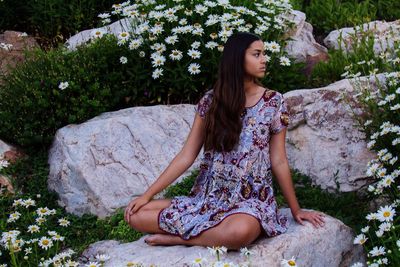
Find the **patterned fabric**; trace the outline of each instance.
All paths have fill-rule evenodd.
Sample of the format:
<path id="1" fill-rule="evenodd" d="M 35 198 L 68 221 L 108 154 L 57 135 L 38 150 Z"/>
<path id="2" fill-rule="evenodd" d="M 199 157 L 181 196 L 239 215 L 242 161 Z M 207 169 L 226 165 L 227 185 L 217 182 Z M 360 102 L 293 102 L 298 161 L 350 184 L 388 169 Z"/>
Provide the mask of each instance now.
<path id="1" fill-rule="evenodd" d="M 271 135 L 279 132 L 289 124 L 288 112 L 282 94 L 267 89 L 262 98 L 252 107 L 246 108 L 242 116 L 243 126 L 239 142 L 233 150 L 229 152 L 204 151 L 201 159 L 200 172 L 191 191 L 189 196 L 181 196 L 173 198 L 170 206 L 160 211 L 159 216 L 159 225 L 161 229 L 171 234 L 178 235 L 187 240 L 198 235 L 203 231 L 215 226 L 228 216 L 233 214 L 244 213 L 257 218 L 266 234 L 271 237 L 286 232 L 287 228 L 287 217 L 279 213 L 272 186 L 272 176 L 269 149 L 269 142 Z M 213 93 L 210 89 L 199 102 L 196 109 L 200 117 L 204 118 L 212 101 Z"/>

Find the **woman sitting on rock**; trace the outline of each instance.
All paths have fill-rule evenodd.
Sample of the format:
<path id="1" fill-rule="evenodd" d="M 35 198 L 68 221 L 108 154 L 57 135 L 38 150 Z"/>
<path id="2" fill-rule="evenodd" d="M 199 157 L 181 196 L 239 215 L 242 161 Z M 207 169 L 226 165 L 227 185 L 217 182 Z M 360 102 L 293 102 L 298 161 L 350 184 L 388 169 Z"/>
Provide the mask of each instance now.
<path id="1" fill-rule="evenodd" d="M 248 245 L 263 233 L 270 237 L 284 233 L 288 229 L 287 217 L 279 213 L 272 186 L 272 172 L 273 172 L 288 203 L 293 217 L 298 223 L 303 224 L 303 219 L 309 221 L 316 227 L 324 225 L 323 213 L 303 210 L 299 207 L 295 194 L 285 150 L 285 139 L 288 115 L 283 95 L 273 90 L 263 88 L 258 79 L 264 77 L 266 69 L 266 57 L 264 53 L 264 43 L 258 36 L 248 33 L 235 33 L 226 42 L 219 68 L 218 78 L 212 90 L 208 91 L 199 102 L 192 127 L 184 146 L 165 170 L 143 195 L 131 201 L 125 211 L 125 219 L 135 230 L 154 234 L 144 240 L 151 245 L 181 245 L 224 246 L 230 249 L 238 249 Z M 204 152 L 201 159 L 200 172 L 191 191 L 189 196 L 180 196 L 172 199 L 152 200 L 153 196 L 164 189 L 174 181 L 192 165 L 204 144 Z"/>

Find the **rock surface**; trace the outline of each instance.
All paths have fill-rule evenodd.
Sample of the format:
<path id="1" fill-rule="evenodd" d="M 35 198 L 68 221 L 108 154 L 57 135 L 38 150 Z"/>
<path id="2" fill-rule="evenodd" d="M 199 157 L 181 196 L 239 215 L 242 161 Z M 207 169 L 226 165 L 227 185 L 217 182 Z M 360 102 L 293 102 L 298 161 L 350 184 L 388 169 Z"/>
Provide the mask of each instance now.
<path id="1" fill-rule="evenodd" d="M 354 42 L 354 38 L 352 36 L 356 35 L 358 40 L 362 40 L 363 32 L 367 31 L 374 39 L 374 50 L 375 54 L 379 54 L 384 51 L 388 48 L 393 48 L 393 45 L 396 40 L 398 41 L 400 37 L 400 19 L 392 22 L 378 21 L 374 21 L 358 26 L 354 27 L 350 27 L 344 28 L 330 32 L 328 36 L 324 39 L 324 43 L 328 48 L 339 49 L 340 46 L 345 52 L 353 51 L 352 46 Z M 340 45 L 338 39 L 341 34 L 342 38 L 342 41 Z"/>
<path id="2" fill-rule="evenodd" d="M 343 100 L 343 95 L 354 95 L 353 81 L 345 79 L 322 88 L 290 91 L 284 95 L 288 106 L 291 121 L 287 135 L 286 147 L 290 166 L 309 176 L 314 183 L 329 191 L 334 191 L 336 187 L 336 179 L 340 186 L 339 191 L 345 192 L 357 190 L 368 182 L 365 172 L 368 161 L 374 158 L 374 154 L 367 149 L 363 134 L 354 126 L 355 122 L 351 116 L 352 108 Z M 374 86 L 374 79 L 367 82 Z"/>
<path id="3" fill-rule="evenodd" d="M 328 52 L 327 48 L 317 43 L 314 38 L 313 33 L 313 29 L 312 25 L 305 21 L 306 17 L 305 13 L 298 11 L 294 10 L 291 20 L 295 23 L 295 25 L 292 30 L 286 33 L 285 39 L 288 39 L 285 49 L 289 56 L 295 59 L 295 62 L 306 62 L 306 67 L 305 74 L 310 75 L 314 65 L 320 61 L 324 61 L 328 60 Z"/>
<path id="4" fill-rule="evenodd" d="M 100 30 L 105 32 L 109 34 L 112 34 L 116 36 L 121 32 L 126 31 L 131 31 L 132 27 L 128 19 L 123 19 L 112 23 L 112 24 L 97 28 L 93 29 L 85 30 L 76 34 L 71 37 L 66 41 L 65 46 L 70 50 L 74 50 L 80 45 L 84 44 L 92 39 L 92 32 L 95 30 Z"/>
<path id="5" fill-rule="evenodd" d="M 0 34 L 0 72 L 4 74 L 9 73 L 9 70 L 15 67 L 19 63 L 23 62 L 25 58 L 24 54 L 24 50 L 31 50 L 39 47 L 39 46 L 34 38 L 26 35 L 25 33 L 13 31 L 6 31 L 2 34 Z"/>
<path id="6" fill-rule="evenodd" d="M 180 150 L 185 142 L 194 118 L 195 110 L 193 105 L 176 105 L 168 106 L 136 107 L 103 114 L 79 125 L 69 125 L 59 130 L 56 134 L 52 147 L 49 152 L 49 158 L 50 170 L 48 182 L 49 189 L 56 191 L 59 195 L 61 205 L 66 207 L 67 211 L 79 215 L 90 213 L 103 217 L 110 215 L 117 209 L 126 206 L 133 197 L 141 195 L 161 173 Z M 197 160 L 189 170 L 181 176 L 186 176 L 194 169 L 198 167 Z"/>
<path id="7" fill-rule="evenodd" d="M 252 267 L 279 267 L 282 259 L 289 259 L 294 256 L 298 266 L 317 267 L 321 266 L 328 267 L 347 267 L 354 263 L 359 261 L 365 263 L 365 255 L 361 246 L 357 245 L 353 245 L 354 234 L 353 230 L 345 225 L 340 221 L 328 215 L 325 218 L 325 225 L 321 228 L 314 228 L 309 222 L 305 221 L 305 226 L 301 225 L 294 221 L 289 209 L 282 209 L 281 213 L 288 216 L 289 227 L 286 233 L 270 238 L 261 237 L 252 245 L 248 247 L 253 254 L 250 258 Z M 206 248 L 197 246 L 190 247 L 180 246 L 150 246 L 144 243 L 144 237 L 139 240 L 129 243 L 121 243 L 111 240 L 98 242 L 91 245 L 82 255 L 81 259 L 90 259 L 99 254 L 107 254 L 111 256 L 111 259 L 105 263 L 105 266 L 125 266 L 129 262 L 141 263 L 145 266 L 149 266 L 153 264 L 158 267 L 183 266 L 192 266 L 194 259 L 200 256 L 205 259 L 210 263 L 216 261 L 216 257 L 210 255 Z M 232 251 L 222 256 L 221 261 L 230 262 L 237 264 L 246 264 L 246 259 L 238 252 Z"/>

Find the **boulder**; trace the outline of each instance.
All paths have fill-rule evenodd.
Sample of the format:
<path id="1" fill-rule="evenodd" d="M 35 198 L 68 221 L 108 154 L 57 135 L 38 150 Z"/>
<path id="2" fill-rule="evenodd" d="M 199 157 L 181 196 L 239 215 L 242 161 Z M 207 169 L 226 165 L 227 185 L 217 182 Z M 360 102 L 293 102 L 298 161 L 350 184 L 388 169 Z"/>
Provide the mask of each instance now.
<path id="1" fill-rule="evenodd" d="M 353 50 L 352 46 L 354 42 L 354 36 L 357 40 L 361 40 L 365 34 L 371 35 L 372 38 L 374 38 L 374 53 L 377 55 L 389 48 L 393 49 L 394 42 L 400 38 L 400 19 L 395 21 L 390 22 L 380 21 L 374 21 L 367 23 L 360 25 L 362 26 L 350 27 L 344 28 L 330 32 L 326 38 L 324 39 L 324 43 L 328 48 L 337 49 L 340 47 L 346 52 L 349 52 Z M 340 35 L 342 40 L 339 46 L 339 39 Z"/>
<path id="2" fill-rule="evenodd" d="M 25 58 L 24 53 L 25 50 L 31 50 L 39 47 L 39 46 L 34 38 L 26 35 L 26 33 L 19 32 L 13 31 L 6 31 L 2 34 L 0 34 L 0 72 L 4 74 L 8 74 L 10 69 L 14 68 L 18 64 L 24 61 Z"/>
<path id="3" fill-rule="evenodd" d="M 371 181 L 365 174 L 368 162 L 376 156 L 366 147 L 365 136 L 355 125 L 355 121 L 352 117 L 352 111 L 359 115 L 361 111 L 357 106 L 357 102 L 351 97 L 356 93 L 353 86 L 354 80 L 345 79 L 321 88 L 289 91 L 284 95 L 288 106 L 291 121 L 288 129 L 286 147 L 290 166 L 311 178 L 313 182 L 330 191 L 337 189 L 342 192 L 355 191 Z M 375 78 L 362 77 L 361 82 L 370 84 L 372 88 L 376 87 Z M 337 182 L 340 188 L 336 187 Z"/>
<path id="4" fill-rule="evenodd" d="M 132 26 L 129 19 L 125 18 L 117 21 L 109 25 L 93 29 L 85 30 L 78 33 L 69 38 L 66 42 L 65 45 L 69 50 L 74 50 L 79 46 L 86 43 L 92 39 L 92 32 L 96 30 L 99 30 L 104 32 L 108 34 L 112 34 L 116 36 L 121 32 L 125 31 L 129 32 L 132 31 Z"/>
<path id="5" fill-rule="evenodd" d="M 306 67 L 304 71 L 306 75 L 310 75 L 315 64 L 321 61 L 328 61 L 328 52 L 327 48 L 317 43 L 314 38 L 313 33 L 313 29 L 312 25 L 305 21 L 306 17 L 305 13 L 295 10 L 290 15 L 290 20 L 294 22 L 295 24 L 293 28 L 285 34 L 285 39 L 288 40 L 286 45 L 285 50 L 291 58 L 293 58 L 295 62 L 306 62 Z"/>
<path id="6" fill-rule="evenodd" d="M 271 238 L 261 237 L 253 244 L 247 248 L 253 253 L 250 257 L 250 266 L 257 267 L 279 267 L 282 259 L 289 259 L 295 256 L 297 266 L 315 267 L 319 266 L 332 267 L 347 267 L 356 262 L 365 262 L 365 255 L 362 245 L 353 245 L 354 231 L 340 221 L 328 215 L 325 218 L 325 225 L 321 228 L 314 228 L 311 223 L 305 221 L 303 226 L 294 221 L 289 209 L 283 209 L 279 211 L 288 217 L 289 226 L 287 232 Z M 111 240 L 101 241 L 93 244 L 81 254 L 81 259 L 92 260 L 98 254 L 108 254 L 111 258 L 103 266 L 127 266 L 127 262 L 141 263 L 145 266 L 153 265 L 158 267 L 183 266 L 192 266 L 194 259 L 200 257 L 207 260 L 208 264 L 201 266 L 209 266 L 216 261 L 216 256 L 212 256 L 206 248 L 198 246 L 187 247 L 183 246 L 150 246 L 144 243 L 144 237 L 137 241 L 129 243 L 122 243 Z M 246 266 L 246 258 L 237 251 L 231 251 L 221 256 L 221 261 Z"/>
<path id="7" fill-rule="evenodd" d="M 105 113 L 79 125 L 69 125 L 58 130 L 55 136 L 53 144 L 49 152 L 49 160 L 50 170 L 48 182 L 49 189 L 56 191 L 59 195 L 60 200 L 59 204 L 66 207 L 66 211 L 79 215 L 90 213 L 103 217 L 110 215 L 117 209 L 126 206 L 132 198 L 140 195 L 153 183 L 181 149 L 186 139 L 193 121 L 195 110 L 193 105 L 182 104 L 171 106 L 136 107 L 113 112 Z M 198 159 L 181 177 L 189 175 L 192 170 L 198 168 L 199 164 Z"/>

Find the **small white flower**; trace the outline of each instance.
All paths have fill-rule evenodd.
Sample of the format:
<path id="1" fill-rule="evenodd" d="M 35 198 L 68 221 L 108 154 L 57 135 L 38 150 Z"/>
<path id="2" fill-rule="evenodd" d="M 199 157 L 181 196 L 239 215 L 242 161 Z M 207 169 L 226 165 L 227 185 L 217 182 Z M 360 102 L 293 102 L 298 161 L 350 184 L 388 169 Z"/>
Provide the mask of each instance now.
<path id="1" fill-rule="evenodd" d="M 364 126 L 366 126 L 370 125 L 373 121 L 371 120 L 367 120 L 364 124 Z"/>
<path id="2" fill-rule="evenodd" d="M 121 56 L 120 59 L 119 58 L 121 64 L 125 64 L 129 61 L 128 60 L 125 56 Z"/>
<path id="3" fill-rule="evenodd" d="M 153 71 L 152 76 L 153 79 L 158 79 L 159 77 L 163 75 L 163 69 L 159 68 L 157 68 Z"/>
<path id="4" fill-rule="evenodd" d="M 366 233 L 369 231 L 370 227 L 368 226 L 367 226 L 363 228 L 362 227 L 361 232 Z"/>
<path id="5" fill-rule="evenodd" d="M 100 29 L 95 29 L 91 31 L 91 34 L 92 38 L 102 38 L 107 32 L 106 30 L 99 28 Z"/>
<path id="6" fill-rule="evenodd" d="M 379 229 L 386 232 L 389 231 L 390 231 L 390 230 L 392 226 L 392 224 L 388 222 L 383 222 L 383 223 L 379 225 Z"/>
<path id="7" fill-rule="evenodd" d="M 181 58 L 182 60 L 183 54 L 181 51 L 177 50 L 172 50 L 170 55 L 168 56 L 173 60 L 178 60 L 178 62 Z"/>
<path id="8" fill-rule="evenodd" d="M 70 223 L 67 219 L 63 218 L 62 218 L 58 220 L 59 225 L 63 227 L 66 227 L 70 225 Z"/>
<path id="9" fill-rule="evenodd" d="M 375 140 L 371 140 L 371 141 L 367 143 L 367 148 L 370 149 L 375 145 L 376 141 Z"/>
<path id="10" fill-rule="evenodd" d="M 31 233 L 39 232 L 40 228 L 39 226 L 35 225 L 32 225 L 28 226 L 28 232 Z"/>
<path id="11" fill-rule="evenodd" d="M 13 222 L 19 219 L 21 215 L 21 213 L 20 213 L 16 211 L 16 212 L 10 214 L 8 220 L 7 218 L 7 222 Z"/>
<path id="12" fill-rule="evenodd" d="M 101 265 L 99 263 L 95 262 L 89 262 L 89 263 L 84 266 L 87 267 L 100 267 Z"/>
<path id="13" fill-rule="evenodd" d="M 245 248 L 241 248 L 240 251 L 243 256 L 248 257 L 249 257 L 255 253 L 253 252 L 250 251 L 250 249 L 249 251 L 247 247 L 243 247 Z"/>
<path id="14" fill-rule="evenodd" d="M 201 72 L 200 67 L 200 65 L 196 63 L 191 63 L 188 68 L 189 73 L 192 75 L 199 74 Z"/>
<path id="15" fill-rule="evenodd" d="M 152 65 L 154 67 L 158 67 L 164 65 L 164 64 L 166 60 L 164 56 L 157 54 L 152 54 L 152 60 L 153 58 Z"/>
<path id="16" fill-rule="evenodd" d="M 281 57 L 280 58 L 280 65 L 285 66 L 290 66 L 290 62 L 289 58 L 283 56 Z"/>
<path id="17" fill-rule="evenodd" d="M 292 257 L 292 258 L 288 260 L 284 259 L 281 260 L 281 266 L 286 267 L 297 267 L 297 265 L 294 257 Z"/>
<path id="18" fill-rule="evenodd" d="M 267 50 L 268 50 L 274 53 L 275 52 L 279 52 L 280 50 L 280 46 L 277 42 L 273 41 L 271 42 L 267 42 L 264 44 L 264 48 Z"/>
<path id="19" fill-rule="evenodd" d="M 384 100 L 382 100 L 377 103 L 378 106 L 382 106 L 388 103 Z"/>
<path id="20" fill-rule="evenodd" d="M 22 205 L 26 208 L 30 207 L 31 206 L 35 206 L 36 204 L 37 203 L 33 200 L 29 198 L 30 199 L 28 199 L 24 201 L 23 201 Z"/>
<path id="21" fill-rule="evenodd" d="M 36 211 L 36 212 L 40 217 L 50 215 L 50 210 L 46 207 L 42 208 L 38 208 Z"/>
<path id="22" fill-rule="evenodd" d="M 60 82 L 59 86 L 57 87 L 61 90 L 65 90 L 64 89 L 68 88 L 69 84 L 67 81 L 65 82 Z"/>
<path id="23" fill-rule="evenodd" d="M 130 34 L 127 32 L 121 32 L 118 34 L 118 38 L 120 42 L 124 43 L 129 40 Z"/>
<path id="24" fill-rule="evenodd" d="M 107 13 L 102 13 L 98 15 L 99 18 L 104 19 L 109 18 L 111 15 Z"/>
<path id="25" fill-rule="evenodd" d="M 357 262 L 352 265 L 349 267 L 364 267 L 364 265 L 362 264 L 363 263 Z"/>
<path id="26" fill-rule="evenodd" d="M 393 165 L 397 162 L 398 158 L 397 156 L 395 157 L 393 157 L 389 162 L 389 164 Z"/>
<path id="27" fill-rule="evenodd" d="M 377 216 L 378 220 L 382 222 L 387 221 L 387 222 L 392 221 L 393 221 L 393 218 L 396 213 L 394 209 L 390 206 L 386 206 L 388 205 L 385 206 L 380 208 L 377 212 Z"/>
<path id="28" fill-rule="evenodd" d="M 196 41 L 192 43 L 191 46 L 193 49 L 198 49 L 200 47 L 201 43 L 197 41 Z"/>
<path id="29" fill-rule="evenodd" d="M 165 40 L 166 43 L 171 44 L 176 44 L 174 43 L 178 42 L 178 36 L 176 35 L 170 35 L 172 36 L 168 36 Z"/>
<path id="30" fill-rule="evenodd" d="M 47 250 L 49 248 L 53 246 L 53 241 L 49 238 L 44 236 L 38 241 L 38 245 L 43 249 Z"/>
<path id="31" fill-rule="evenodd" d="M 371 257 L 380 256 L 380 255 L 384 255 L 386 254 L 385 249 L 383 246 L 377 247 L 376 245 L 369 253 L 370 256 L 371 254 Z"/>
<path id="32" fill-rule="evenodd" d="M 395 94 L 390 94 L 392 95 L 388 95 L 385 97 L 385 101 L 390 102 L 394 100 L 396 96 Z"/>
<path id="33" fill-rule="evenodd" d="M 108 261 L 111 257 L 109 255 L 103 254 L 97 254 L 95 257 L 98 261 L 103 262 Z"/>
<path id="34" fill-rule="evenodd" d="M 197 50 L 193 49 L 189 49 L 191 50 L 188 50 L 187 54 L 192 58 L 195 59 L 199 59 L 201 55 L 201 52 Z"/>
<path id="35" fill-rule="evenodd" d="M 140 46 L 143 42 L 143 39 L 139 38 L 135 39 L 132 39 L 129 44 L 129 48 L 130 50 L 134 50 L 140 47 Z"/>
<path id="36" fill-rule="evenodd" d="M 206 43 L 205 46 L 205 47 L 210 49 L 212 50 L 219 45 L 217 44 L 219 43 L 217 43 L 213 41 L 210 41 Z"/>
<path id="37" fill-rule="evenodd" d="M 145 52 L 144 51 L 140 51 L 139 54 L 139 56 L 143 58 L 144 56 L 145 58 Z"/>
<path id="38" fill-rule="evenodd" d="M 359 234 L 361 235 L 357 235 L 355 238 L 353 243 L 356 244 L 364 245 L 363 244 L 369 239 L 363 234 Z"/>
<path id="39" fill-rule="evenodd" d="M 396 110 L 400 109 L 400 104 L 399 103 L 395 105 L 390 107 L 390 110 Z"/>

